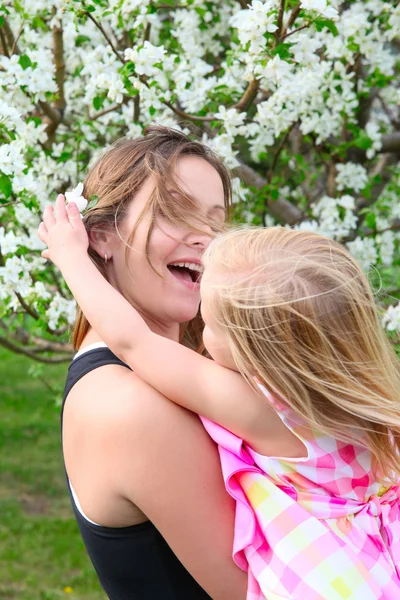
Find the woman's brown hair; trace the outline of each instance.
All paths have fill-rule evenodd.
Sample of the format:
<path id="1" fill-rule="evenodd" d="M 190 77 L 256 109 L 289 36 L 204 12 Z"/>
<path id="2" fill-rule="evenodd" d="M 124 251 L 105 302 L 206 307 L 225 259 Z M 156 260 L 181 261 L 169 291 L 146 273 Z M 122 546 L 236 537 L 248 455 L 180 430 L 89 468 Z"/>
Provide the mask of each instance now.
<path id="1" fill-rule="evenodd" d="M 223 186 L 225 207 L 228 211 L 231 201 L 231 182 L 229 172 L 221 160 L 206 146 L 198 141 L 194 141 L 180 131 L 161 126 L 151 126 L 146 129 L 143 136 L 132 140 L 124 139 L 118 141 L 90 168 L 84 182 L 83 195 L 87 198 L 97 195 L 97 203 L 84 214 L 84 222 L 87 230 L 102 230 L 114 228 L 118 231 L 118 227 L 125 217 L 131 201 L 148 178 L 153 175 L 155 183 L 154 189 L 128 240 L 126 250 L 127 254 L 136 229 L 144 215 L 150 210 L 153 218 L 147 237 L 146 252 L 156 215 L 162 213 L 171 221 L 183 227 L 191 227 L 195 230 L 199 228 L 199 222 L 205 224 L 205 219 L 199 216 L 196 201 L 183 191 L 174 177 L 174 171 L 177 160 L 184 155 L 193 155 L 202 158 L 215 168 L 221 178 Z M 189 323 L 182 326 L 182 342 L 196 349 L 200 346 L 202 323 L 199 315 Z M 72 339 L 74 348 L 79 348 L 91 326 L 78 306 Z M 100 272 L 107 278 L 104 259 L 89 247 L 89 255 Z"/>

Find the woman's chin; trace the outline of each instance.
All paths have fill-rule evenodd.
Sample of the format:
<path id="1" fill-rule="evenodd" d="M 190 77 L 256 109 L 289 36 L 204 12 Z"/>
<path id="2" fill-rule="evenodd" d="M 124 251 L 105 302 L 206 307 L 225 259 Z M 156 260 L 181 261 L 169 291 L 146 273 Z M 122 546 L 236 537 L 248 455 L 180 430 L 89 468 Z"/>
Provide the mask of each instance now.
<path id="1" fill-rule="evenodd" d="M 190 301 L 186 299 L 185 300 L 181 299 L 175 302 L 170 308 L 168 312 L 169 316 L 171 320 L 177 323 L 184 323 L 190 321 L 196 317 L 198 313 L 199 309 L 200 301 L 199 297 L 196 299 L 194 298 Z"/>

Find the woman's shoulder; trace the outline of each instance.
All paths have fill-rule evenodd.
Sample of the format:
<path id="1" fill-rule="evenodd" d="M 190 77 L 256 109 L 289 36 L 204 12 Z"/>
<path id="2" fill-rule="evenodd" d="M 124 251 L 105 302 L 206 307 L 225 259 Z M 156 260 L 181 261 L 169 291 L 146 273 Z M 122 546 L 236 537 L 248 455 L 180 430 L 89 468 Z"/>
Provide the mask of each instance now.
<path id="1" fill-rule="evenodd" d="M 138 428 L 153 423 L 154 425 L 166 418 L 172 418 L 180 412 L 187 412 L 169 401 L 153 388 L 127 368 L 120 365 L 108 364 L 91 371 L 82 377 L 74 386 L 69 393 L 65 404 L 64 420 L 73 415 L 74 420 L 85 424 L 92 429 L 112 431 L 117 434 L 127 428 Z"/>

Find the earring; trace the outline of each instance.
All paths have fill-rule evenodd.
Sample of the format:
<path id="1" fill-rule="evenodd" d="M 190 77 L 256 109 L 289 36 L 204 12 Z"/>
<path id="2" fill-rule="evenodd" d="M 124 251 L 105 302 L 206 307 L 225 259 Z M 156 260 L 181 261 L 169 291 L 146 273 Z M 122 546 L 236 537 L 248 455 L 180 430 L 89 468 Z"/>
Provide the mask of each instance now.
<path id="1" fill-rule="evenodd" d="M 108 254 L 104 253 L 104 257 L 105 265 L 107 265 L 107 259 L 108 261 L 107 256 L 107 255 Z"/>

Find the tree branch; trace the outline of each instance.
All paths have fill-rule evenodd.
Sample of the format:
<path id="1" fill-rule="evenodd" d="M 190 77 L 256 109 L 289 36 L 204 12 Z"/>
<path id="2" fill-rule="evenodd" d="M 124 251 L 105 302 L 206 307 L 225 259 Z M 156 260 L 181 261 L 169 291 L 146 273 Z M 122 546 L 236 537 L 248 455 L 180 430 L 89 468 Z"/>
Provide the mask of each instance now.
<path id="1" fill-rule="evenodd" d="M 247 111 L 253 102 L 256 97 L 259 87 L 259 82 L 257 79 L 253 79 L 249 84 L 246 90 L 241 98 L 238 103 L 236 103 L 233 107 L 240 111 Z"/>
<path id="2" fill-rule="evenodd" d="M 38 103 L 39 106 L 42 110 L 45 115 L 53 122 L 58 124 L 61 120 L 61 116 L 60 113 L 46 102 L 39 100 Z"/>
<path id="3" fill-rule="evenodd" d="M 86 11 L 84 13 L 94 24 L 101 32 L 110 46 L 112 50 L 118 59 L 122 64 L 125 64 L 125 59 L 123 58 L 115 47 L 113 43 L 107 33 L 102 26 L 93 16 L 90 12 Z"/>
<path id="4" fill-rule="evenodd" d="M 37 353 L 48 352 L 56 352 L 64 354 L 68 354 L 69 356 L 74 352 L 73 348 L 71 344 L 65 344 L 58 342 L 51 341 L 42 339 L 43 338 L 32 337 L 32 343 L 36 346 L 31 350 Z"/>
<path id="5" fill-rule="evenodd" d="M 382 234 L 388 231 L 400 231 L 400 219 L 396 219 L 392 225 L 386 228 L 381 230 L 373 229 L 363 229 L 361 233 L 364 237 L 368 237 L 370 236 Z M 358 230 L 353 232 L 342 241 L 346 243 L 355 239 L 360 233 Z"/>
<path id="6" fill-rule="evenodd" d="M 63 298 L 67 298 L 65 291 L 63 290 L 56 272 L 54 268 L 54 265 L 48 261 L 48 267 L 47 267 L 53 281 L 59 293 Z"/>
<path id="7" fill-rule="evenodd" d="M 393 127 L 396 129 L 400 127 L 400 121 L 396 119 L 396 118 L 391 111 L 384 100 L 379 92 L 378 91 L 377 97 L 385 113 L 388 117 Z"/>
<path id="8" fill-rule="evenodd" d="M 177 115 L 184 119 L 195 122 L 195 121 L 208 122 L 218 120 L 214 115 L 208 116 L 201 116 L 191 115 L 182 111 L 174 106 L 173 104 L 168 101 L 164 100 L 163 104 L 169 108 Z"/>
<path id="9" fill-rule="evenodd" d="M 58 357 L 44 357 L 37 354 L 31 350 L 22 347 L 9 341 L 6 337 L 0 336 L 0 346 L 1 346 L 17 354 L 21 354 L 26 356 L 38 362 L 49 364 L 58 364 L 64 362 L 70 362 L 70 356 Z"/>
<path id="10" fill-rule="evenodd" d="M 282 198 L 280 198 L 276 201 L 266 198 L 266 204 L 271 215 L 290 225 L 292 225 L 302 220 L 303 215 L 297 207 L 288 201 Z M 262 189 L 268 185 L 268 181 L 254 170 L 254 169 L 243 163 L 233 171 L 241 178 L 247 186 L 252 186 L 258 189 Z"/>
<path id="11" fill-rule="evenodd" d="M 2 27 L 0 27 L 0 40 L 2 45 L 3 51 L 4 57 L 5 55 L 8 59 L 10 57 L 10 53 L 9 55 L 7 44 L 5 35 Z"/>
<path id="12" fill-rule="evenodd" d="M 29 315 L 36 320 L 40 320 L 40 315 L 28 304 L 25 301 L 21 295 L 17 292 L 15 292 L 15 294 L 19 301 L 22 307 L 25 311 Z"/>
<path id="13" fill-rule="evenodd" d="M 139 120 L 140 114 L 140 94 L 138 94 L 138 95 L 134 97 L 134 109 L 133 120 L 136 124 Z"/>
<path id="14" fill-rule="evenodd" d="M 8 19 L 4 19 L 4 25 L 3 25 L 6 37 L 8 48 L 13 49 L 16 54 L 20 54 L 20 49 L 19 51 L 18 45 L 15 40 L 14 35 L 10 26 L 7 20 Z"/>
<path id="15" fill-rule="evenodd" d="M 381 179 L 372 189 L 369 200 L 361 196 L 357 202 L 357 209 L 358 213 L 362 209 L 373 204 L 380 195 L 387 184 L 390 180 L 392 175 L 391 171 L 391 167 L 397 163 L 397 158 L 395 154 L 388 154 L 390 153 L 381 156 L 375 168 L 371 174 L 371 177 L 375 177 L 379 175 Z"/>
<path id="16" fill-rule="evenodd" d="M 56 131 L 63 117 L 66 105 L 64 91 L 65 70 L 63 40 L 63 27 L 53 27 L 53 50 L 55 69 L 55 77 L 58 90 L 58 97 L 54 103 L 54 108 L 50 107 L 47 103 L 42 103 L 41 106 L 45 113 L 51 119 L 47 126 L 46 131 L 48 138 L 46 143 L 46 147 L 51 147 L 55 136 Z"/>
<path id="17" fill-rule="evenodd" d="M 92 121 L 93 121 L 109 113 L 119 109 L 121 106 L 121 104 L 117 104 L 102 110 L 98 112 L 91 116 L 89 116 L 89 120 Z"/>
<path id="18" fill-rule="evenodd" d="M 281 39 L 281 41 L 285 40 L 286 39 L 292 35 L 310 26 L 310 23 L 308 23 L 304 25 L 284 35 Z"/>
<path id="19" fill-rule="evenodd" d="M 382 136 L 382 147 L 379 152 L 383 153 L 392 152 L 396 152 L 394 153 L 400 152 L 400 131 L 396 131 L 392 133 Z"/>
<path id="20" fill-rule="evenodd" d="M 41 319 L 40 314 L 24 300 L 20 293 L 16 292 L 15 293 L 15 294 L 19 301 L 26 314 L 30 315 L 36 321 Z M 62 329 L 60 330 L 54 330 L 47 325 L 46 327 L 46 331 L 52 335 L 60 335 L 66 331 Z"/>
<path id="21" fill-rule="evenodd" d="M 276 165 L 279 157 L 288 138 L 293 129 L 297 123 L 293 123 L 289 129 L 284 135 L 275 153 L 272 164 L 269 170 L 267 178 L 268 182 L 271 182 Z"/>
<path id="22" fill-rule="evenodd" d="M 55 107 L 60 111 L 61 115 L 64 113 L 66 103 L 65 102 L 64 88 L 65 72 L 64 52 L 63 41 L 63 28 L 61 26 L 53 28 L 53 46 L 54 60 L 56 71 L 55 77 L 58 89 L 58 97 L 55 102 Z"/>
<path id="23" fill-rule="evenodd" d="M 276 44 L 280 44 L 279 43 L 281 39 L 281 36 L 283 24 L 283 19 L 285 7 L 285 0 L 280 0 L 280 5 L 278 14 L 277 25 L 278 28 L 276 32 L 275 31 Z"/>
<path id="24" fill-rule="evenodd" d="M 20 38 L 23 31 L 23 24 L 22 24 L 19 31 L 17 36 L 14 41 L 11 50 L 10 55 L 11 57 L 14 53 L 17 47 L 17 44 Z"/>
<path id="25" fill-rule="evenodd" d="M 283 29 L 281 39 L 284 39 L 288 30 L 293 26 L 301 10 L 301 8 L 300 1 L 293 9 L 286 25 Z"/>

